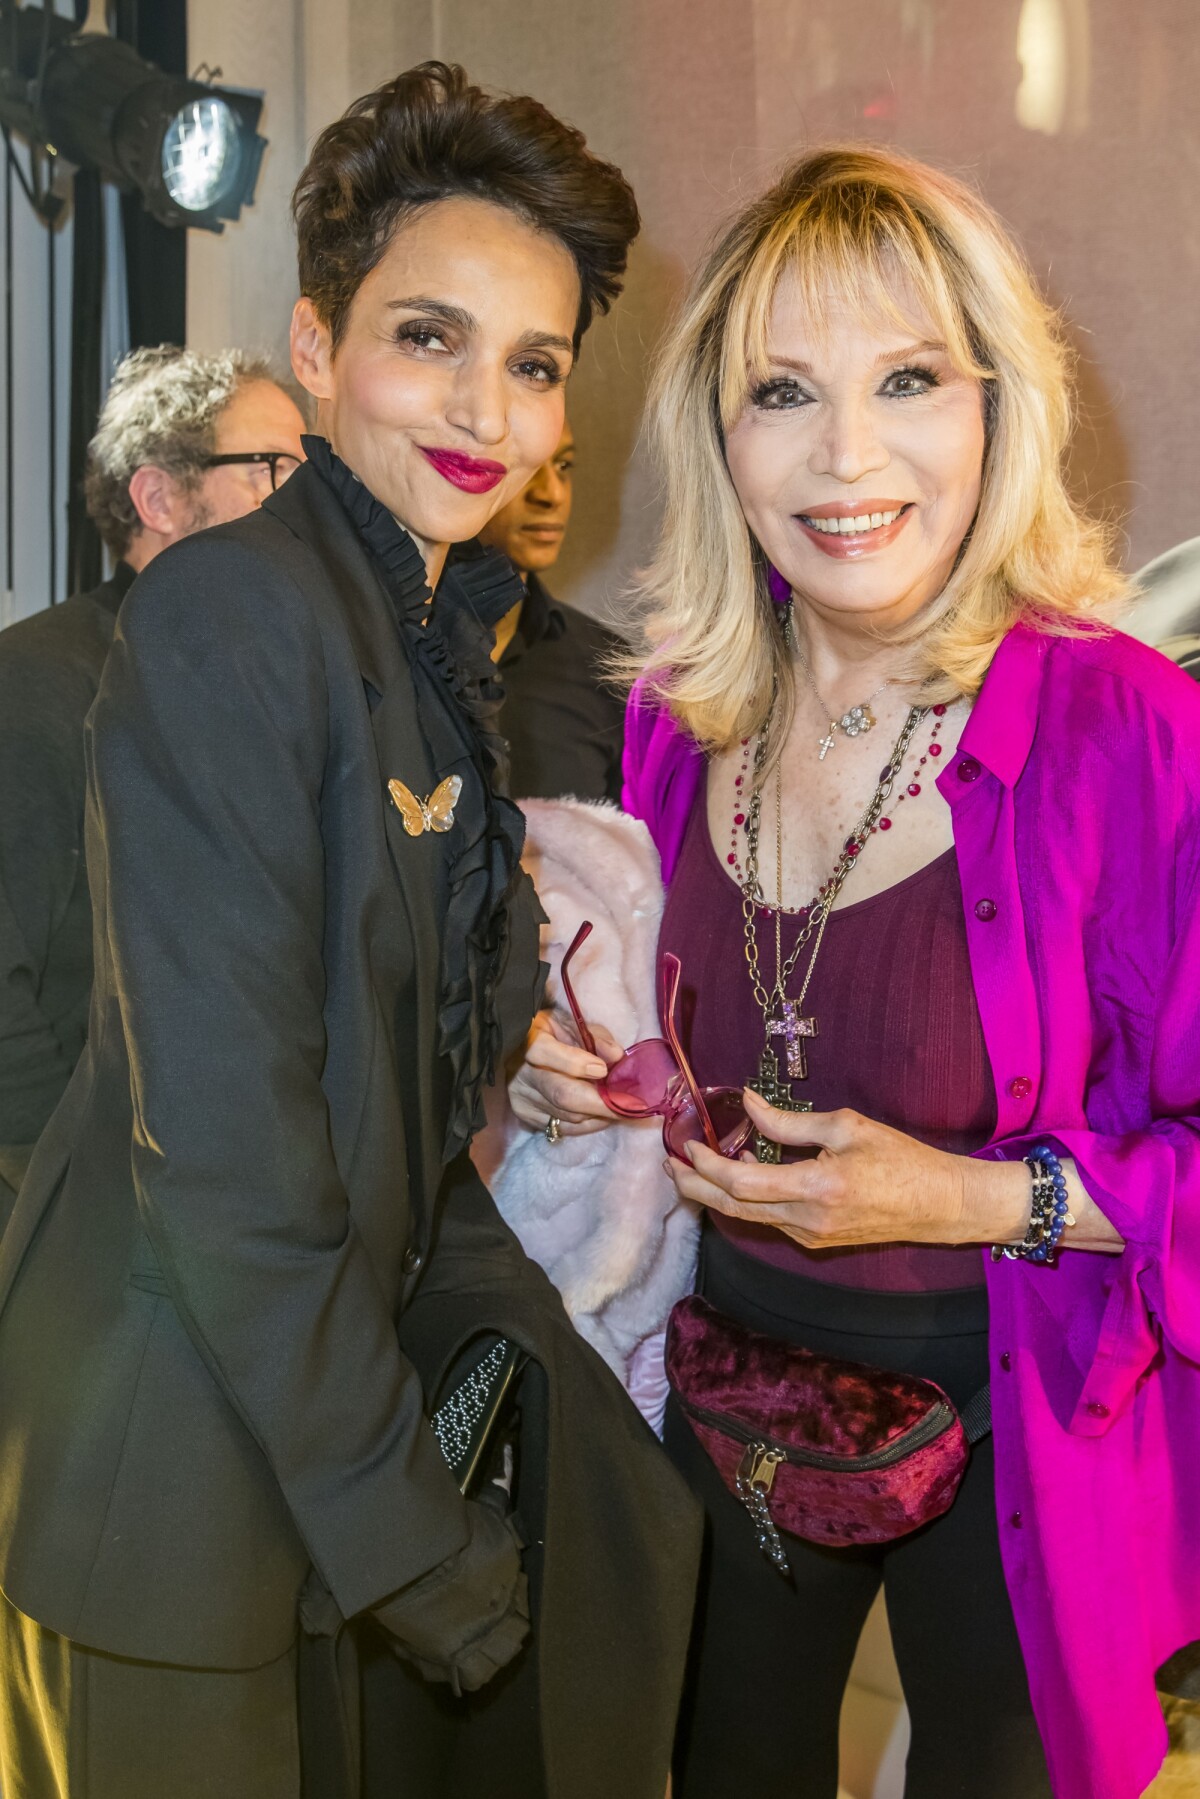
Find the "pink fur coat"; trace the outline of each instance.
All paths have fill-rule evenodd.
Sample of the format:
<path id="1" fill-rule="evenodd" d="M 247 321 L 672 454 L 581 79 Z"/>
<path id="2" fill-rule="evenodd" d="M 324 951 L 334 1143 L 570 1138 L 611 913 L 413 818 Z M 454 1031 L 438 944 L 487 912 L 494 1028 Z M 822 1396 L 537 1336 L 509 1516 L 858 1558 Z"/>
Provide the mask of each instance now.
<path id="1" fill-rule="evenodd" d="M 500 1093 L 491 1095 L 488 1127 L 476 1141 L 474 1157 L 507 1222 L 558 1288 L 575 1326 L 627 1385 L 643 1411 L 657 1427 L 666 1390 L 661 1367 L 661 1335 L 672 1304 L 693 1286 L 699 1229 L 695 1210 L 680 1200 L 664 1171 L 660 1120 L 615 1124 L 611 1129 L 549 1143 L 543 1133 L 520 1125 Z M 659 858 L 645 825 L 607 802 L 524 801 L 528 827 L 524 859 L 550 921 L 542 932 L 542 953 L 551 970 L 546 1000 L 570 1019 L 557 977 L 562 954 L 585 917 L 596 927 L 572 963 L 572 981 L 584 1015 L 605 1025 L 623 1046 L 660 1033 L 655 1003 L 657 939 L 663 901 Z"/>

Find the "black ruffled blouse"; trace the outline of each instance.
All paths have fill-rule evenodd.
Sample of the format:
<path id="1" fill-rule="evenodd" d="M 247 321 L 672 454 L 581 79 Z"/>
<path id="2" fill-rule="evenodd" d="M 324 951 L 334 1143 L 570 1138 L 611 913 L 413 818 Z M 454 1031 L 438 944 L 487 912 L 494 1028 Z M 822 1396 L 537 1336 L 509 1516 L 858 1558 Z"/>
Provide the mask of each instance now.
<path id="1" fill-rule="evenodd" d="M 491 659 L 492 627 L 524 597 L 522 582 L 507 557 L 477 545 L 461 546 L 439 583 L 433 607 L 423 559 L 412 538 L 320 437 L 307 436 L 302 440 L 310 463 L 338 497 L 369 551 L 389 600 L 410 662 L 421 727 L 437 767 L 469 754 L 481 779 L 465 783 L 456 808 L 439 970 L 438 1048 L 449 1064 L 449 1110 L 443 1155 L 447 1162 L 466 1146 L 483 1121 L 482 1093 L 523 1037 L 540 999 L 546 969 L 538 961 L 538 926 L 543 916 L 531 883 L 519 866 L 525 832 L 524 816 L 507 795 L 507 745 L 497 726 L 504 690 Z"/>

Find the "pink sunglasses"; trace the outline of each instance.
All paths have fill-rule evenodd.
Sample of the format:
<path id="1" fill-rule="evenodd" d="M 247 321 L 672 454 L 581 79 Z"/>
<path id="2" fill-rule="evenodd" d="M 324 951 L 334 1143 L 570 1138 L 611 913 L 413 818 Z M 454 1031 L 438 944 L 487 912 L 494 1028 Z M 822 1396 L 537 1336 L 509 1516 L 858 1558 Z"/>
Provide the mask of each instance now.
<path id="1" fill-rule="evenodd" d="M 725 1157 L 736 1158 L 749 1143 L 755 1129 L 746 1112 L 740 1088 L 699 1087 L 678 1039 L 675 1023 L 681 968 L 678 957 L 665 952 L 660 967 L 660 1011 L 666 1036 L 636 1042 L 598 1084 L 598 1092 L 609 1109 L 623 1118 L 638 1119 L 655 1116 L 663 1118 L 663 1144 L 670 1155 L 686 1161 L 685 1147 L 688 1142 L 701 1142 Z M 591 1054 L 599 1055 L 569 979 L 569 964 L 593 929 L 591 921 L 584 921 L 563 956 L 560 969 L 563 990 L 571 1010 L 582 1046 Z"/>

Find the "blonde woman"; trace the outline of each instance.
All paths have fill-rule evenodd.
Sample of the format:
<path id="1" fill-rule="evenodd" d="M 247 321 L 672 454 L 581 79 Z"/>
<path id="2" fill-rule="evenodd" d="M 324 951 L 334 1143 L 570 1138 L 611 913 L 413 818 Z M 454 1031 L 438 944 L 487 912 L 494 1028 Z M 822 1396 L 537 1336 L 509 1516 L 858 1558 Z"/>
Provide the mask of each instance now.
<path id="1" fill-rule="evenodd" d="M 1069 501 L 1060 471 L 1069 429 L 1067 370 L 1055 322 L 998 220 L 961 184 L 894 153 L 852 146 L 804 156 L 727 230 L 698 276 L 659 367 L 654 413 L 669 503 L 648 591 L 645 658 L 628 720 L 627 804 L 651 826 L 668 886 L 659 948 L 682 966 L 677 1023 L 697 1084 L 741 1088 L 758 1155 L 738 1151 L 745 1128 L 668 1159 L 680 1193 L 708 1209 L 699 1290 L 672 1318 L 667 1447 L 707 1506 L 711 1541 L 675 1790 L 684 1799 L 771 1788 L 802 1799 L 834 1799 L 839 1705 L 862 1620 L 882 1584 L 911 1718 L 910 1799 L 1135 1799 L 1154 1775 L 1165 1746 L 1154 1669 L 1200 1629 L 1200 1456 L 1200 1031 L 1200 701 L 1186 676 L 1106 624 L 1124 591 L 1101 534 Z M 527 1123 L 588 1131 L 614 1119 L 587 1053 L 549 1028 L 535 1033 L 512 1095 Z"/>

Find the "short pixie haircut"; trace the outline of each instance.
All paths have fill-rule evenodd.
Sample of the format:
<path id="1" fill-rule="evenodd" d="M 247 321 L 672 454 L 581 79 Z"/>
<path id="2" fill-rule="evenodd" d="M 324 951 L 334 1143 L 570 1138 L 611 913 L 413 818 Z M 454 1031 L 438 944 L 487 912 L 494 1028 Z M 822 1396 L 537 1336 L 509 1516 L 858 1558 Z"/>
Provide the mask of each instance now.
<path id="1" fill-rule="evenodd" d="M 431 60 L 412 69 L 358 100 L 319 136 L 292 198 L 297 232 L 300 292 L 309 298 L 336 346 L 342 337 L 355 293 L 379 260 L 398 227 L 417 210 L 441 200 L 464 196 L 492 202 L 560 241 L 573 257 L 581 284 L 575 350 L 597 311 L 606 312 L 620 291 L 630 245 L 641 225 L 633 191 L 617 168 L 589 153 L 583 136 L 530 97 L 491 95 L 471 82 L 461 67 Z"/>
<path id="2" fill-rule="evenodd" d="M 117 557 L 124 556 L 141 525 L 129 492 L 131 478 L 140 467 L 154 465 L 170 475 L 185 492 L 196 492 L 204 478 L 206 458 L 214 452 L 217 419 L 244 383 L 279 380 L 267 360 L 235 350 L 207 354 L 171 345 L 135 349 L 122 360 L 114 372 L 87 455 L 85 477 L 86 507 L 108 549 Z"/>
<path id="3" fill-rule="evenodd" d="M 841 307 L 868 323 L 906 327 L 905 308 L 925 311 L 957 367 L 982 385 L 986 442 L 980 503 L 951 580 L 898 641 L 919 642 L 918 669 L 929 701 L 976 693 L 1002 637 L 1020 617 L 1047 631 L 1073 632 L 1109 617 L 1129 591 L 1110 558 L 1109 532 L 1075 506 L 1066 489 L 1062 463 L 1072 424 L 1069 360 L 1058 323 L 1007 231 L 976 193 L 947 175 L 888 148 L 847 144 L 804 155 L 726 228 L 698 273 L 665 344 L 653 384 L 650 425 L 665 479 L 665 517 L 656 557 L 641 585 L 646 653 L 627 662 L 701 743 L 718 750 L 763 727 L 779 695 L 771 726 L 773 750 L 781 743 L 793 706 L 792 664 L 778 631 L 766 628 L 772 612 L 767 564 L 743 517 L 724 458 L 724 438 L 767 368 L 769 314 L 784 274 L 796 280 L 804 312 L 818 334 Z"/>

